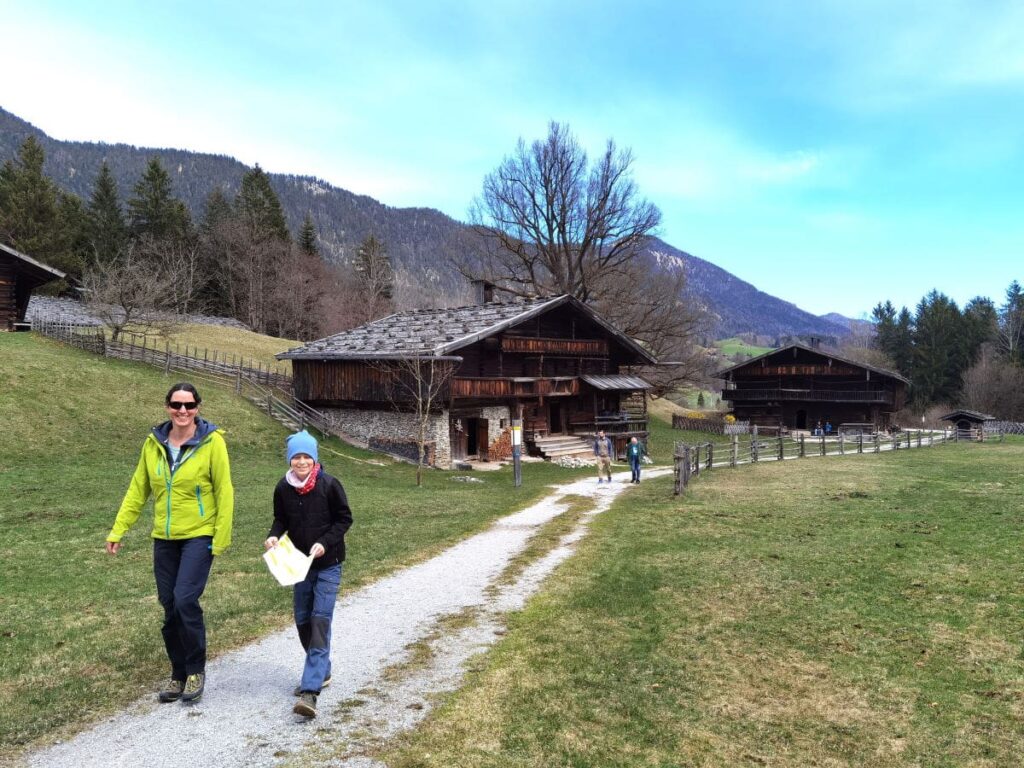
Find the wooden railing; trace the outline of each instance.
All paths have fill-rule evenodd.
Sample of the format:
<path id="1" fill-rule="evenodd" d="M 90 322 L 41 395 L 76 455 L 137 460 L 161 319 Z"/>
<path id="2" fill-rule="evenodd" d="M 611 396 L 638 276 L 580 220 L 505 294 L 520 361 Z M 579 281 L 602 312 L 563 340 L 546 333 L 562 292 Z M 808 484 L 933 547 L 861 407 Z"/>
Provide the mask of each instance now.
<path id="1" fill-rule="evenodd" d="M 675 475 L 675 495 L 684 491 L 690 481 L 702 471 L 767 461 L 780 461 L 820 456 L 841 456 L 921 448 L 967 439 L 977 439 L 970 436 L 962 437 L 954 430 L 907 430 L 892 434 L 868 434 L 824 436 L 761 436 L 755 426 L 753 435 L 746 437 L 734 436 L 727 441 L 699 443 L 693 446 L 677 441 L 674 453 Z"/>
<path id="2" fill-rule="evenodd" d="M 771 388 L 773 389 L 735 389 L 723 391 L 722 396 L 724 400 L 734 401 L 761 401 L 786 400 L 842 402 L 893 403 L 893 393 L 882 390 L 824 390 Z"/>
<path id="3" fill-rule="evenodd" d="M 647 435 L 649 420 L 645 417 L 628 415 L 626 416 L 615 416 L 597 417 L 591 420 L 575 419 L 569 423 L 569 433 L 583 435 L 592 435 L 604 430 L 608 435 Z"/>
<path id="4" fill-rule="evenodd" d="M 450 387 L 452 398 L 500 398 L 545 396 L 549 397 L 574 395 L 579 393 L 579 381 L 576 377 L 556 378 L 518 379 L 514 378 L 477 378 L 457 377 L 452 379 Z"/>

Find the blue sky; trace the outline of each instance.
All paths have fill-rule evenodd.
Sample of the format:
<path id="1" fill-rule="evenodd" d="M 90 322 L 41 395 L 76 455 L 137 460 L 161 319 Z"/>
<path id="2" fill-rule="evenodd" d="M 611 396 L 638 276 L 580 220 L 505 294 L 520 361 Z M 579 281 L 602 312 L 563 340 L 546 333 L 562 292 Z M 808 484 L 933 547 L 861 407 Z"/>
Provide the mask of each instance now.
<path id="1" fill-rule="evenodd" d="M 1011 279 L 1024 280 L 1024 44 L 1024 4 L 1017 2 L 788 2 L 776 0 L 741 2 L 329 2 L 0 2 L 6 65 L 0 88 L 0 105 L 57 138 L 178 147 L 231 155 L 275 172 L 313 175 L 394 206 L 433 206 L 463 221 L 485 175 L 513 150 L 517 138 L 541 138 L 550 119 L 567 122 L 592 154 L 610 137 L 636 154 L 635 177 L 642 193 L 663 210 L 663 239 L 809 311 L 861 316 L 882 299 L 912 306 L 933 287 L 963 304 L 977 294 L 999 301 Z"/>

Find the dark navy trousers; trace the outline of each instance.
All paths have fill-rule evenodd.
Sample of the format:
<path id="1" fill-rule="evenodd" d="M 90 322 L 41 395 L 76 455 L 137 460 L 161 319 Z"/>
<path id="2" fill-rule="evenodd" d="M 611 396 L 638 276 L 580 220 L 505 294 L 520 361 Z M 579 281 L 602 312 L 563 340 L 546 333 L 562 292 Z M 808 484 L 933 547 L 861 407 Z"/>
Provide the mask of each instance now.
<path id="1" fill-rule="evenodd" d="M 213 561 L 211 548 L 212 536 L 204 536 L 183 540 L 168 540 L 154 539 L 154 571 L 159 602 L 164 608 L 163 638 L 172 669 L 172 679 L 185 680 L 188 675 L 204 672 L 206 659 L 206 634 L 203 613 L 199 600 L 204 591 Z"/>

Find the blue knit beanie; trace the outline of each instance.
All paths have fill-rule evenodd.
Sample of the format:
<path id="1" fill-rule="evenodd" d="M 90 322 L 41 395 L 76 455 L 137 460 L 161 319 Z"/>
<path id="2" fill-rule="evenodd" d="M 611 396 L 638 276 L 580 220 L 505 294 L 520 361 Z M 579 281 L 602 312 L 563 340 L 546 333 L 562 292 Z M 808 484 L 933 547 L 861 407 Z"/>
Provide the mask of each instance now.
<path id="1" fill-rule="evenodd" d="M 314 461 L 318 461 L 318 445 L 316 439 L 310 434 L 305 429 L 289 436 L 286 441 L 286 458 L 289 463 L 295 455 L 300 453 L 309 455 Z"/>

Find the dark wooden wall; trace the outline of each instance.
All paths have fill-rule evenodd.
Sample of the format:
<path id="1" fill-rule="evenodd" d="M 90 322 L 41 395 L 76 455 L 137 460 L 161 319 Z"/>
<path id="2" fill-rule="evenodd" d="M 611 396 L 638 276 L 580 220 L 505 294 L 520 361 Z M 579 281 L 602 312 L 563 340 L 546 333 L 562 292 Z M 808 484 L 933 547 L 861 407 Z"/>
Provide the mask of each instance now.
<path id="1" fill-rule="evenodd" d="M 14 324 L 18 318 L 16 295 L 16 275 L 11 258 L 0 252 L 0 330 L 12 330 Z"/>

